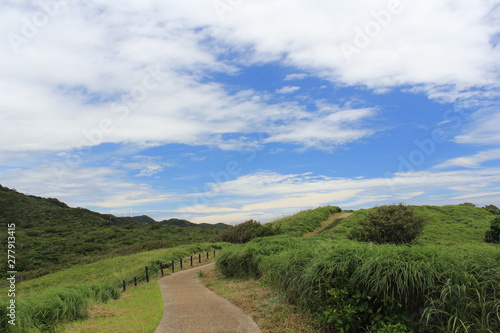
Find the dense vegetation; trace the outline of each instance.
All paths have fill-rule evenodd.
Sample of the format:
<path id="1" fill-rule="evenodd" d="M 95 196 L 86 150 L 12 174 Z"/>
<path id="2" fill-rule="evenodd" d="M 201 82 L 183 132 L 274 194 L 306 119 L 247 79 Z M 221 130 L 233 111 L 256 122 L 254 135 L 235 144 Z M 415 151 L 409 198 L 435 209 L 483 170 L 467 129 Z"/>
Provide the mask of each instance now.
<path id="1" fill-rule="evenodd" d="M 169 262 L 187 256 L 223 246 L 223 243 L 218 244 L 203 244 L 187 245 L 166 249 L 162 249 L 106 259 L 98 262 L 84 265 L 79 265 L 18 284 L 18 295 L 16 302 L 16 326 L 7 325 L 7 300 L 0 299 L 0 331 L 8 333 L 23 333 L 27 332 L 46 333 L 55 332 L 59 324 L 64 322 L 88 317 L 88 307 L 97 302 L 105 302 L 110 299 L 118 297 L 122 279 L 126 279 L 129 286 L 134 276 L 140 281 L 145 279 L 144 267 L 148 266 L 151 277 L 157 276 L 159 269 L 159 262 Z"/>
<path id="2" fill-rule="evenodd" d="M 27 279 L 46 274 L 71 265 L 92 262 L 109 256 L 135 253 L 154 249 L 170 247 L 185 244 L 213 241 L 215 235 L 224 228 L 219 227 L 205 228 L 186 228 L 175 226 L 157 224 L 149 225 L 109 215 L 100 214 L 86 209 L 69 207 L 64 203 L 52 198 L 47 199 L 34 196 L 28 196 L 7 188 L 0 185 L 0 226 L 7 231 L 6 224 L 16 223 L 16 234 L 17 260 L 16 265 L 22 279 Z M 1 237 L 0 244 L 2 249 L 6 248 L 7 237 Z M 3 261 L 0 267 L 3 277 L 6 261 Z"/>
<path id="3" fill-rule="evenodd" d="M 429 221 L 418 244 L 413 246 L 367 243 L 347 240 L 346 236 L 371 210 L 365 210 L 350 217 L 331 230 L 316 236 L 306 238 L 283 235 L 255 239 L 243 245 L 234 245 L 226 249 L 219 258 L 217 264 L 220 271 L 229 277 L 246 278 L 264 278 L 284 294 L 290 302 L 310 311 L 323 325 L 325 332 L 452 332 L 500 332 L 500 250 L 497 245 L 491 245 L 484 242 L 484 233 L 495 216 L 485 209 L 463 205 L 439 207 L 427 206 L 415 207 L 416 212 L 429 214 Z M 309 213 L 314 216 L 318 213 L 312 210 L 300 213 L 303 218 Z"/>
<path id="4" fill-rule="evenodd" d="M 216 236 L 216 240 L 222 242 L 234 243 L 239 244 L 245 243 L 255 238 L 260 237 L 272 236 L 280 233 L 279 227 L 269 224 L 262 225 L 258 222 L 254 220 L 250 220 L 233 227 L 229 228 L 222 231 Z"/>
<path id="5" fill-rule="evenodd" d="M 422 232 L 428 220 L 427 216 L 415 213 L 414 207 L 404 205 L 400 203 L 401 204 L 376 207 L 370 211 L 360 223 L 359 227 L 353 230 L 348 236 L 351 239 L 367 242 L 398 244 L 409 244 L 415 242 Z"/>

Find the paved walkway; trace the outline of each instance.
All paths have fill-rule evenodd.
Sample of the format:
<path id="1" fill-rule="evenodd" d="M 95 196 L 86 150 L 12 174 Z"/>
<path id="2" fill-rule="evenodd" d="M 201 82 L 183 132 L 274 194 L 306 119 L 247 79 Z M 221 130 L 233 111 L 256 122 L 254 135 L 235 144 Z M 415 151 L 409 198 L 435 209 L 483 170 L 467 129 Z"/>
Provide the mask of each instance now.
<path id="1" fill-rule="evenodd" d="M 159 282 L 162 292 L 164 303 L 164 312 L 163 317 L 154 333 L 260 333 L 261 331 L 253 320 L 240 309 L 225 299 L 219 296 L 201 284 L 197 277 L 200 271 L 206 271 L 214 267 L 214 263 L 178 272 L 160 279 Z"/>

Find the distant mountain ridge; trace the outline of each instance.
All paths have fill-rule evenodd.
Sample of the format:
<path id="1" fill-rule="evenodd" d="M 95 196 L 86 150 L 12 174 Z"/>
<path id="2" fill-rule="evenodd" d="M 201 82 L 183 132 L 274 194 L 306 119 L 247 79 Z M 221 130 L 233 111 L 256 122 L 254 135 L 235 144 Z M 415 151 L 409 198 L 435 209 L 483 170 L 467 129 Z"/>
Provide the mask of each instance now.
<path id="1" fill-rule="evenodd" d="M 194 223 L 187 220 L 182 219 L 172 218 L 158 222 L 152 218 L 146 215 L 140 215 L 142 216 L 125 217 L 121 217 L 122 219 L 126 219 L 131 221 L 145 223 L 155 225 L 153 224 L 167 225 L 183 227 L 211 228 L 229 228 L 230 226 L 226 224 L 222 223 L 213 224 L 205 223 Z"/>

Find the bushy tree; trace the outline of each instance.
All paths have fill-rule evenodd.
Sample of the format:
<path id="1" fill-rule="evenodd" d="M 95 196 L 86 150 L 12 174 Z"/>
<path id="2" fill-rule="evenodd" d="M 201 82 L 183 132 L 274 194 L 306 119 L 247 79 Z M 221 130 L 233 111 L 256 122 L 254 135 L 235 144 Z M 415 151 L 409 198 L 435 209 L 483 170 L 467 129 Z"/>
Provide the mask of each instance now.
<path id="1" fill-rule="evenodd" d="M 279 233 L 278 229 L 268 224 L 263 225 L 258 222 L 254 220 L 248 220 L 248 221 L 222 231 L 216 236 L 216 240 L 218 241 L 234 243 L 245 243 L 257 237 L 271 236 Z"/>
<path id="2" fill-rule="evenodd" d="M 360 226 L 350 233 L 349 238 L 367 242 L 401 244 L 413 243 L 421 234 L 425 225 L 429 219 L 426 216 L 415 213 L 414 208 L 401 203 L 396 205 L 391 205 L 376 207 L 366 215 L 365 219 L 360 222 Z"/>
<path id="3" fill-rule="evenodd" d="M 485 241 L 491 243 L 500 243 L 500 217 L 496 217 L 491 223 L 490 230 L 487 231 L 485 237 Z"/>
<path id="4" fill-rule="evenodd" d="M 496 215 L 500 215 L 500 209 L 494 205 L 490 204 L 492 205 L 487 205 L 483 208 L 485 209 L 491 213 Z"/>

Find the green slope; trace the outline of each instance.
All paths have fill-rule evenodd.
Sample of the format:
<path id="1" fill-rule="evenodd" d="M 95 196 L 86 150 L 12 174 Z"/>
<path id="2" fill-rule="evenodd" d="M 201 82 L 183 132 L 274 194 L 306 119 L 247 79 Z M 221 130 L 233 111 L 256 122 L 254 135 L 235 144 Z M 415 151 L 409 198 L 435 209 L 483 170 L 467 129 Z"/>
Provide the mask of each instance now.
<path id="1" fill-rule="evenodd" d="M 15 223 L 16 227 L 16 249 L 17 269 L 24 279 L 40 276 L 77 263 L 92 262 L 107 256 L 122 254 L 129 254 L 149 250 L 187 244 L 212 241 L 221 228 L 185 228 L 160 224 L 150 225 L 140 222 L 130 221 L 110 215 L 105 215 L 80 208 L 71 208 L 56 199 L 50 199 L 33 196 L 28 196 L 0 185 L 0 225 L 4 231 L 7 224 Z M 6 252 L 6 237 L 1 237 L 0 243 L 2 252 Z M 7 271 L 5 267 L 6 262 L 2 262 L 0 266 L 2 273 Z"/>
<path id="2" fill-rule="evenodd" d="M 448 205 L 444 206 L 415 206 L 416 213 L 428 215 L 430 219 L 418 241 L 419 244 L 440 244 L 447 245 L 467 243 L 484 243 L 484 237 L 492 221 L 496 215 L 483 208 L 457 205 Z M 358 224 L 371 209 L 360 209 L 351 216 L 340 223 L 334 228 L 323 233 L 319 237 L 323 238 L 346 239 L 350 230 L 358 225 Z"/>
<path id="3" fill-rule="evenodd" d="M 334 206 L 324 206 L 319 208 L 302 211 L 296 214 L 286 217 L 280 219 L 269 223 L 279 228 L 282 233 L 297 236 L 301 236 L 318 228 L 321 227 L 323 221 L 327 220 L 331 214 L 341 212 L 341 208 Z"/>

